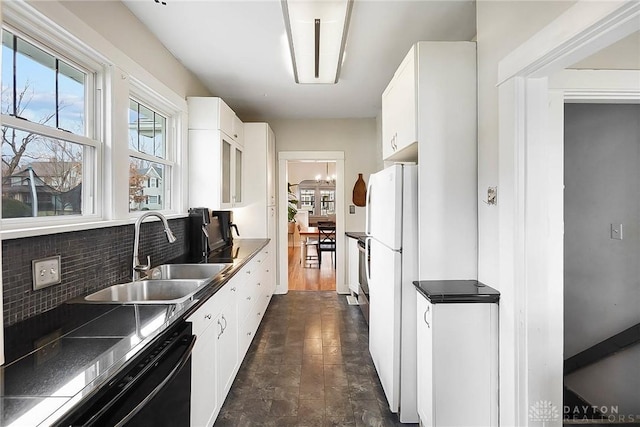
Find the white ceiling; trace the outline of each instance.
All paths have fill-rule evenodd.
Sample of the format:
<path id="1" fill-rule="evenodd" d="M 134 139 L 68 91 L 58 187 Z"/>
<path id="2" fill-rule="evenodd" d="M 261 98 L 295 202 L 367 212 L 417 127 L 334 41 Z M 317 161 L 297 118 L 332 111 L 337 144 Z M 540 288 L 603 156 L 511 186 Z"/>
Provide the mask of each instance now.
<path id="1" fill-rule="evenodd" d="M 216 0 L 166 0 L 167 5 L 163 6 L 151 0 L 124 0 L 125 5 L 143 22 L 174 55 L 203 82 L 214 95 L 222 97 L 243 121 L 280 118 L 367 118 L 376 117 L 381 107 L 381 94 L 404 56 L 414 42 L 422 40 L 444 41 L 459 40 L 472 40 L 476 33 L 474 1 L 450 0 L 441 1 L 423 0 L 402 1 L 398 0 L 355 0 L 349 30 L 343 66 L 339 82 L 334 85 L 299 85 L 294 82 L 291 62 L 285 31 L 281 4 L 279 0 L 244 1 Z"/>

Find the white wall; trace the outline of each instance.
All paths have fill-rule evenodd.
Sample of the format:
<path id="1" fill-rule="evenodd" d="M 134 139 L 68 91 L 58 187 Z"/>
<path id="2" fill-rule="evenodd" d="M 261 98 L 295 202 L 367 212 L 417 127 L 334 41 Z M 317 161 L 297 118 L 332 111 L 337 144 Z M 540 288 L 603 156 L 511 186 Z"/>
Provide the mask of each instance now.
<path id="1" fill-rule="evenodd" d="M 500 189 L 498 185 L 498 91 L 497 86 L 498 64 L 501 59 L 562 13 L 573 5 L 573 1 L 519 1 L 515 2 L 478 0 L 476 5 L 477 13 L 478 92 L 478 181 L 479 249 L 478 280 L 492 286 L 498 287 L 498 207 L 484 204 L 480 200 L 486 200 L 488 187 L 498 186 L 498 203 L 500 203 Z"/>
<path id="2" fill-rule="evenodd" d="M 126 55 L 142 66 L 168 87 L 182 97 L 191 96 L 207 96 L 211 95 L 204 85 L 172 55 L 150 31 L 136 18 L 124 4 L 119 1 L 65 1 L 59 2 Z M 49 1 L 31 3 L 38 8 L 42 8 L 42 3 L 57 3 Z"/>
<path id="3" fill-rule="evenodd" d="M 375 119 L 336 119 L 314 120 L 290 120 L 274 119 L 269 122 L 276 136 L 276 151 L 343 151 L 345 155 L 345 179 L 344 186 L 346 211 L 345 216 L 345 231 L 363 231 L 365 219 L 364 207 L 356 207 L 356 214 L 348 214 L 348 206 L 352 204 L 352 191 L 359 173 L 363 173 L 366 182 L 370 174 L 382 169 L 382 162 L 380 156 L 381 149 L 378 137 Z"/>
<path id="4" fill-rule="evenodd" d="M 573 69 L 605 69 L 628 70 L 633 70 L 640 69 L 640 32 L 636 32 L 589 57 L 569 67 Z"/>

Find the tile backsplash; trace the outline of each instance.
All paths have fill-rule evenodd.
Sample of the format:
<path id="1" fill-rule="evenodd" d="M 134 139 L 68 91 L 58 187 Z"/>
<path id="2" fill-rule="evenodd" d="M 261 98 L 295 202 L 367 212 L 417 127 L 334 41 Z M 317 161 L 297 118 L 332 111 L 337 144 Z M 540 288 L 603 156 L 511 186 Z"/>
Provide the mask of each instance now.
<path id="1" fill-rule="evenodd" d="M 134 225 L 124 225 L 88 230 L 6 240 L 2 241 L 3 315 L 5 327 L 56 307 L 68 300 L 115 284 L 129 281 L 131 277 L 133 251 Z M 168 243 L 160 221 L 142 223 L 140 241 L 140 258 L 144 263 L 147 255 L 151 256 L 151 265 L 158 265 L 188 252 L 188 218 L 169 220 L 170 227 L 178 240 L 172 244 Z M 32 287 L 32 260 L 54 256 L 61 255 L 61 284 L 34 291 Z"/>

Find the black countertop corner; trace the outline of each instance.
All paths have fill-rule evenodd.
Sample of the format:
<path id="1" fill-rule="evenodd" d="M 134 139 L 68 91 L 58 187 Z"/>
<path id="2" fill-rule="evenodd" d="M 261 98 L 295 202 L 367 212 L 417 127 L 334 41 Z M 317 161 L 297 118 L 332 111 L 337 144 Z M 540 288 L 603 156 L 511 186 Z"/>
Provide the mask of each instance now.
<path id="1" fill-rule="evenodd" d="M 476 280 L 425 280 L 423 281 L 415 281 L 413 282 L 418 292 L 428 299 L 432 303 L 499 303 L 500 293 L 496 290 Z"/>
<path id="2" fill-rule="evenodd" d="M 356 232 L 348 231 L 344 233 L 347 237 L 359 240 L 364 240 L 367 236 L 365 232 Z"/>

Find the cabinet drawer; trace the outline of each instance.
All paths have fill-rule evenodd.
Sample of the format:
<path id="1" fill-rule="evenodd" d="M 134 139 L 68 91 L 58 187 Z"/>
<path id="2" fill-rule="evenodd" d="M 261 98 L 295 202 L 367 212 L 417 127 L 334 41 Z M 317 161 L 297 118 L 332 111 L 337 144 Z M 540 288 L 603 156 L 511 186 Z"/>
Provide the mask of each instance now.
<path id="1" fill-rule="evenodd" d="M 226 284 L 215 294 L 204 303 L 195 313 L 190 316 L 187 320 L 192 323 L 192 328 L 193 332 L 196 336 L 200 336 L 214 321 L 223 308 L 229 304 L 234 303 L 238 289 L 238 288 L 233 279 Z"/>

